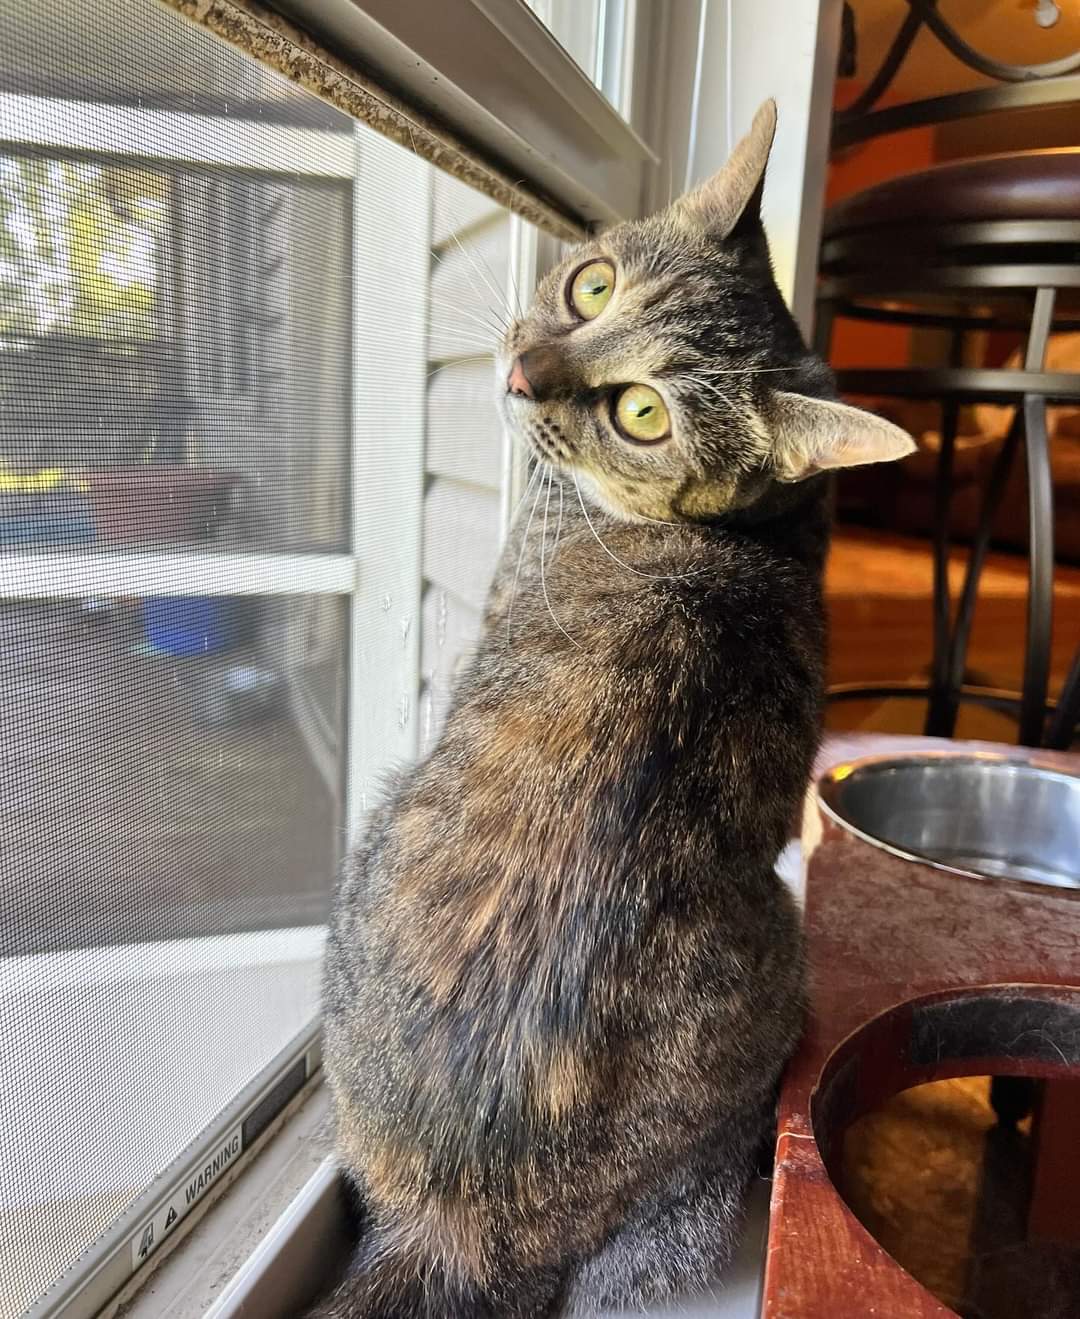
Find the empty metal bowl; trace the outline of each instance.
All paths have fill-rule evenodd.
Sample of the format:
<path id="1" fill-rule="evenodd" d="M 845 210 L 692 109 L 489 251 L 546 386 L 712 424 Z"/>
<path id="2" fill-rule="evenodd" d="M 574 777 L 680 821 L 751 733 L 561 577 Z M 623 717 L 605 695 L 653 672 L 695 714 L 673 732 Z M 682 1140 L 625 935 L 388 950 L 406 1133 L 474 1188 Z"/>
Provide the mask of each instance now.
<path id="1" fill-rule="evenodd" d="M 1080 776 L 1003 757 L 941 754 L 864 760 L 834 767 L 818 784 L 818 795 L 825 811 L 851 832 L 892 853 L 964 874 L 1020 880 L 1059 887 L 1080 888 Z"/>

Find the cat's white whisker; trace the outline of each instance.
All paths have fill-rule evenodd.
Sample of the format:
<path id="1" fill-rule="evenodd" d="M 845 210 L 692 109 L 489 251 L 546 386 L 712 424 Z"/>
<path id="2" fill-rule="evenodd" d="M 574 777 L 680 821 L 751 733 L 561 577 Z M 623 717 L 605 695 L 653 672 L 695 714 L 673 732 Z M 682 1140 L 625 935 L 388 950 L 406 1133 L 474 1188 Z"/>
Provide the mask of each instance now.
<path id="1" fill-rule="evenodd" d="M 711 375 L 754 375 L 770 373 L 790 373 L 796 369 L 791 366 L 765 367 L 749 366 L 717 367 L 710 365 L 708 369 Z M 697 379 L 692 373 L 687 373 L 687 379 Z"/>
<path id="2" fill-rule="evenodd" d="M 492 353 L 476 349 L 466 349 L 461 355 L 437 363 L 427 374 L 428 380 L 443 371 L 450 369 L 459 369 L 465 366 L 479 364 L 491 364 L 494 358 Z"/>
<path id="3" fill-rule="evenodd" d="M 479 311 L 453 303 L 447 300 L 437 300 L 432 302 L 428 321 L 436 321 L 443 318 L 456 324 L 461 320 L 467 320 L 474 326 L 492 337 L 493 342 L 501 341 L 507 332 L 507 323 L 495 315 L 493 310 Z"/>
<path id="4" fill-rule="evenodd" d="M 510 289 L 503 288 L 501 305 L 511 318 L 520 317 L 523 313 L 520 296 L 516 280 L 513 275 L 512 268 L 508 260 L 507 273 L 514 296 L 514 304 L 510 299 Z M 489 274 L 497 286 L 499 281 L 482 251 L 477 247 L 475 254 Z"/>
<path id="5" fill-rule="evenodd" d="M 541 536 L 540 555 L 540 577 L 543 596 L 550 617 L 562 634 L 578 649 L 583 649 L 579 643 L 571 636 L 557 618 L 552 607 L 547 587 L 545 557 L 546 553 L 547 531 L 551 486 L 551 479 L 549 475 L 545 503 Z M 548 467 L 549 474 L 552 470 Z"/>
<path id="6" fill-rule="evenodd" d="M 476 224 L 475 218 L 471 218 L 456 207 L 447 207 L 447 213 L 455 233 L 459 235 Z M 507 289 L 501 300 L 501 305 L 513 316 L 520 317 L 523 313 L 522 303 L 517 283 L 508 267 L 508 273 L 513 290 L 515 307 L 511 307 Z M 498 279 L 479 247 L 474 252 L 497 285 Z M 438 259 L 444 254 L 444 249 L 434 247 L 429 249 L 432 256 Z"/>
<path id="7" fill-rule="evenodd" d="M 461 242 L 456 233 L 452 233 L 451 238 L 481 281 L 487 285 L 489 291 L 495 299 L 495 306 L 488 308 L 503 325 L 504 330 L 508 329 L 512 313 L 506 301 L 504 293 L 500 293 L 495 284 L 485 276 L 466 247 Z M 474 291 L 479 295 L 482 291 L 474 285 Z M 505 318 L 501 314 L 504 310 L 509 313 Z"/>
<path id="8" fill-rule="evenodd" d="M 495 321 L 475 311 L 448 303 L 442 305 L 433 301 L 429 314 L 429 322 L 455 325 L 461 320 L 466 320 L 475 326 L 480 327 L 486 331 L 494 333 Z"/>
<path id="9" fill-rule="evenodd" d="M 435 334 L 451 336 L 456 340 L 454 346 L 458 351 L 444 352 L 434 359 L 442 362 L 458 361 L 471 357 L 482 357 L 493 358 L 498 348 L 494 343 L 477 338 L 471 338 L 461 335 L 459 331 L 446 329 L 444 330 L 435 330 Z"/>
<path id="10" fill-rule="evenodd" d="M 716 385 L 695 375 L 687 375 L 685 378 L 694 389 L 701 393 L 717 398 L 733 410 L 735 405 L 732 399 L 721 391 Z"/>
<path id="11" fill-rule="evenodd" d="M 559 491 L 559 506 L 554 543 L 554 551 L 557 552 L 563 521 L 564 499 L 563 484 L 561 480 L 558 487 Z"/>
<path id="12" fill-rule="evenodd" d="M 516 599 L 517 588 L 532 521 L 535 514 L 540 492 L 544 483 L 542 477 L 536 487 L 533 501 L 523 534 L 508 604 L 506 632 L 506 645 L 508 650 L 511 642 L 511 629 L 514 603 Z M 536 477 L 541 476 L 542 468 L 538 465 L 529 481 L 530 486 Z"/>
<path id="13" fill-rule="evenodd" d="M 461 243 L 457 235 L 456 230 L 465 226 L 455 222 L 454 228 L 451 232 L 450 237 L 456 244 L 466 258 L 473 266 L 476 271 L 476 266 L 468 252 Z M 412 130 L 412 125 L 406 121 L 413 153 L 413 154 L 419 158 L 420 154 L 417 149 L 415 137 Z M 505 304 L 505 298 L 494 289 L 491 290 L 495 293 L 497 304 L 502 308 Z M 503 324 L 500 336 L 508 330 L 509 326 L 509 319 Z M 440 256 L 444 254 L 436 251 L 432 249 L 432 256 Z M 514 313 L 510 313 L 511 320 Z M 505 309 L 509 311 L 508 305 Z M 476 290 L 474 285 L 474 291 L 480 292 Z M 477 274 L 481 273 L 477 270 Z"/>
<path id="14" fill-rule="evenodd" d="M 654 518 L 639 512 L 634 512 L 633 517 L 654 525 L 682 528 L 687 526 L 688 522 L 676 522 Z"/>
<path id="15" fill-rule="evenodd" d="M 705 567 L 687 573 L 677 574 L 652 574 L 638 570 L 618 557 L 605 543 L 599 535 L 588 513 L 585 501 L 580 488 L 576 471 L 572 471 L 575 487 L 580 505 L 587 524 L 593 536 L 602 550 L 617 564 L 634 575 L 653 580 L 677 580 L 697 576 L 707 571 Z"/>
<path id="16" fill-rule="evenodd" d="M 524 490 L 509 518 L 508 527 L 511 531 L 516 522 L 518 516 L 530 492 L 534 480 L 539 470 L 539 466 L 534 466 L 530 472 L 529 477 Z"/>
<path id="17" fill-rule="evenodd" d="M 484 353 L 474 352 L 469 354 L 453 358 L 452 360 L 443 362 L 427 373 L 428 380 L 445 370 L 462 366 L 463 364 L 490 361 L 493 355 L 489 352 Z"/>
<path id="18" fill-rule="evenodd" d="M 466 308 L 448 306 L 445 307 L 446 316 L 444 320 L 440 315 L 440 308 L 433 306 L 429 319 L 429 324 L 441 324 L 453 332 L 458 328 L 459 318 L 469 322 L 474 332 L 478 330 L 489 336 L 492 343 L 500 342 L 505 333 L 505 326 L 496 326 L 495 322 Z"/>

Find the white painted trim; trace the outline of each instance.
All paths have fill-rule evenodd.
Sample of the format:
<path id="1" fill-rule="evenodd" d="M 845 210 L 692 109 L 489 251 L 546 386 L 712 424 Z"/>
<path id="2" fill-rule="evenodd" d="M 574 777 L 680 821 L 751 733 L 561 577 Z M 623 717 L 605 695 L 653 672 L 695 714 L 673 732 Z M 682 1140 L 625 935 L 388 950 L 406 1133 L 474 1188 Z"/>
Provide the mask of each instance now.
<path id="1" fill-rule="evenodd" d="M 691 0 L 675 5 L 659 0 L 638 0 L 651 6 L 650 62 L 639 59 L 635 67 L 649 81 L 648 95 L 635 95 L 637 117 L 646 119 L 663 159 L 647 184 L 645 210 L 661 209 L 682 188 L 696 185 L 721 167 L 763 100 L 774 96 L 778 105 L 778 129 L 766 179 L 763 213 L 778 284 L 806 335 L 811 324 L 842 0 Z"/>
<path id="2" fill-rule="evenodd" d="M 682 192 L 689 192 L 695 183 L 694 173 L 697 166 L 697 139 L 702 116 L 702 89 L 706 36 L 710 14 L 710 7 L 705 0 L 698 0 L 698 13 L 689 122 L 689 139 L 687 144 L 685 173 L 682 184 Z M 722 84 L 717 80 L 710 79 L 710 89 L 714 97 Z M 725 135 L 730 142 L 730 131 Z M 730 56 L 730 47 L 726 53 Z M 714 15 L 717 7 L 713 6 Z"/>
<path id="3" fill-rule="evenodd" d="M 353 142 L 351 134 L 244 119 L 155 110 L 91 101 L 62 100 L 49 97 L 0 93 L 0 142 L 82 153 L 117 155 L 142 159 L 320 177 L 352 178 Z"/>
<path id="4" fill-rule="evenodd" d="M 387 771 L 413 760 L 418 749 L 422 562 L 422 502 L 424 493 L 432 215 L 432 167 L 358 125 L 354 139 L 355 217 L 353 244 L 352 423 L 352 546 L 361 567 L 351 606 L 347 714 L 346 836 L 350 845 L 359 841 L 366 815 L 382 795 Z M 383 300 L 371 298 L 372 284 L 392 279 L 397 291 L 391 316 Z M 394 210 L 364 207 L 368 192 L 395 199 Z"/>
<path id="5" fill-rule="evenodd" d="M 762 212 L 778 284 L 806 336 L 811 326 L 835 72 L 838 55 L 842 0 L 704 0 L 709 9 L 702 52 L 704 68 L 726 70 L 725 76 L 703 81 L 696 149 L 688 173 L 694 184 L 720 168 L 737 139 L 749 128 L 755 110 L 767 96 L 777 99 L 778 126 L 766 180 Z"/>
<path id="6" fill-rule="evenodd" d="M 332 1125 L 329 1093 L 317 1074 L 313 1089 L 262 1148 L 251 1157 L 251 1163 L 235 1185 L 212 1206 L 190 1236 L 159 1262 L 150 1284 L 133 1297 L 123 1291 L 96 1319 L 176 1319 L 208 1319 L 219 1314 L 218 1303 L 223 1294 L 236 1295 L 231 1280 L 268 1235 L 268 1229 L 302 1191 L 331 1149 Z M 315 1230 L 310 1256 L 277 1256 L 294 1267 L 265 1281 L 274 1286 L 274 1294 L 283 1310 L 303 1315 L 314 1281 L 339 1251 L 334 1221 L 323 1231 L 309 1218 Z M 266 1319 L 254 1303 L 244 1313 L 248 1319 Z M 343 1241 L 340 1253 L 344 1256 L 348 1246 Z"/>
<path id="7" fill-rule="evenodd" d="M 715 28 L 714 13 L 723 15 L 729 0 L 689 0 L 672 6 L 667 0 L 638 0 L 638 29 L 634 58 L 632 117 L 640 131 L 647 132 L 660 160 L 646 178 L 641 204 L 643 214 L 662 210 L 682 189 L 689 169 L 692 137 L 698 146 L 720 140 L 719 150 L 726 155 L 727 146 L 722 117 L 712 112 L 694 133 L 691 115 L 694 100 L 701 31 L 701 6 L 708 8 L 710 29 Z M 723 89 L 723 46 L 708 51 L 709 77 L 702 82 L 713 97 L 718 83 Z"/>
<path id="8" fill-rule="evenodd" d="M 326 1284 L 341 1267 L 351 1237 L 340 1173 L 333 1159 L 327 1159 L 316 1169 L 223 1290 L 218 1301 L 198 1319 L 290 1319 L 298 1313 L 296 1293 L 302 1289 L 309 1293 L 316 1278 Z M 631 1313 L 643 1319 L 757 1319 L 761 1312 L 764 1267 L 769 1216 L 769 1186 L 756 1177 L 749 1188 L 743 1230 L 734 1255 L 718 1281 L 703 1293 L 652 1306 L 646 1311 L 602 1311 L 595 1319 L 630 1319 Z M 194 1312 L 186 1312 L 171 1319 L 196 1319 Z"/>
<path id="9" fill-rule="evenodd" d="M 602 28 L 603 49 L 600 53 L 600 86 L 605 95 L 618 112 L 637 129 L 633 117 L 635 66 L 635 55 L 638 38 L 644 19 L 644 8 L 640 0 L 606 0 Z"/>
<path id="10" fill-rule="evenodd" d="M 326 1157 L 223 1289 L 218 1298 L 205 1313 L 203 1319 L 241 1319 L 256 1312 L 259 1291 L 267 1286 L 267 1275 L 274 1274 L 281 1258 L 290 1246 L 307 1231 L 321 1246 L 320 1255 L 326 1260 L 326 1237 L 330 1235 L 347 1240 L 347 1227 L 341 1211 L 342 1177 L 337 1157 Z M 280 1286 L 278 1278 L 274 1277 L 271 1283 Z"/>
<path id="11" fill-rule="evenodd" d="M 167 1239 L 142 1267 L 133 1271 L 132 1226 L 144 1226 L 146 1214 L 154 1214 L 200 1170 L 205 1158 L 218 1144 L 223 1131 L 240 1128 L 269 1097 L 283 1078 L 303 1059 L 309 1093 L 321 1062 L 321 1053 L 314 1024 L 307 1026 L 227 1104 L 218 1121 L 199 1134 L 136 1201 L 111 1223 L 102 1236 L 28 1309 L 25 1319 L 96 1319 L 117 1314 L 137 1287 L 153 1278 L 156 1264 L 172 1253 Z M 259 1135 L 249 1145 L 215 1184 L 223 1190 L 244 1170 L 268 1138 Z M 208 1192 L 176 1230 L 175 1245 L 179 1248 L 188 1240 L 186 1226 L 195 1224 L 220 1197 L 216 1189 Z M 57 1169 L 42 1163 L 44 1170 L 55 1175 Z"/>
<path id="12" fill-rule="evenodd" d="M 200 595 L 279 595 L 346 594 L 354 591 L 359 571 L 354 556 L 341 554 L 294 555 L 174 552 L 126 553 L 9 552 L 0 557 L 0 598 L 19 599 L 83 598 L 91 596 Z"/>

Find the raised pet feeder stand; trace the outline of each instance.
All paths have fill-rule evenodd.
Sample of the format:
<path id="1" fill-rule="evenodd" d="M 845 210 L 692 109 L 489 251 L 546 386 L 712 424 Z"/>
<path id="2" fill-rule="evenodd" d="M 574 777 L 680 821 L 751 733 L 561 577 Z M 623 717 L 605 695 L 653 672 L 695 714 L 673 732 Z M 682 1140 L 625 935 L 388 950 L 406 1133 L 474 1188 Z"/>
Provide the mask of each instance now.
<path id="1" fill-rule="evenodd" d="M 1080 1218 L 1080 1177 L 1058 1175 L 1062 1137 L 1076 1145 L 1074 1103 L 1080 1071 L 1080 763 L 1064 754 L 922 740 L 909 746 L 916 759 L 896 758 L 896 740 L 864 741 L 857 759 L 833 767 L 808 805 L 805 827 L 806 920 L 813 1009 L 806 1036 L 786 1075 L 781 1095 L 763 1310 L 764 1319 L 824 1319 L 869 1314 L 907 1319 L 954 1314 L 895 1261 L 851 1212 L 834 1182 L 845 1130 L 903 1088 L 951 1077 L 989 1075 L 1036 1076 L 1047 1083 L 1039 1131 L 1029 1232 L 1066 1236 Z M 890 799 L 897 808 L 890 817 L 879 808 Z"/>

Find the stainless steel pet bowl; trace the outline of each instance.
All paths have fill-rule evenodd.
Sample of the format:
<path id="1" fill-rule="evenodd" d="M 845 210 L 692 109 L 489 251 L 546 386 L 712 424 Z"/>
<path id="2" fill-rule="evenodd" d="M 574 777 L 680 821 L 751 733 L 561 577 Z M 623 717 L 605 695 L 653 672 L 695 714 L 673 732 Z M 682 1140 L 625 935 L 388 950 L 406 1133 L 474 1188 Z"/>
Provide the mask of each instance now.
<path id="1" fill-rule="evenodd" d="M 1060 887 L 1080 888 L 1080 776 L 1000 756 L 946 754 L 872 758 L 835 766 L 818 784 L 818 796 L 825 811 L 851 832 L 892 853 L 967 875 L 1013 879 Z"/>

